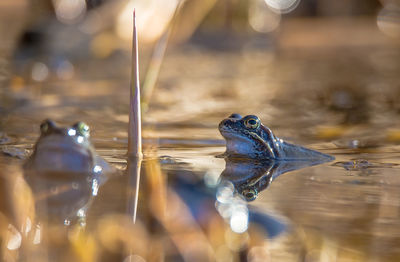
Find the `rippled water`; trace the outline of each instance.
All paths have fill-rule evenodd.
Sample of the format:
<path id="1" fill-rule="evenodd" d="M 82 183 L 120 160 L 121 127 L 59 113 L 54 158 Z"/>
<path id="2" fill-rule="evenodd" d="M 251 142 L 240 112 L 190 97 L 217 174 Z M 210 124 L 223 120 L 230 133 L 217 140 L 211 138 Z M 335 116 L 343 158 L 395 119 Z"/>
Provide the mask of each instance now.
<path id="1" fill-rule="evenodd" d="M 369 46 L 308 49 L 259 49 L 250 42 L 241 48 L 224 52 L 193 44 L 170 50 L 162 67 L 158 84 L 143 120 L 144 152 L 136 224 L 132 223 L 136 177 L 125 172 L 126 160 L 128 110 L 129 62 L 122 56 L 110 61 L 96 61 L 77 64 L 75 78 L 63 81 L 53 76 L 47 81 L 40 82 L 12 77 L 3 86 L 1 110 L 0 145 L 3 154 L 0 158 L 3 197 L 0 205 L 3 209 L 0 224 L 4 232 L 2 253 L 9 261 L 28 260 L 35 255 L 34 261 L 70 261 L 75 258 L 81 261 L 128 261 L 146 258 L 150 262 L 164 256 L 166 261 L 247 261 L 264 261 L 269 258 L 274 261 L 396 261 L 400 258 L 399 159 L 400 126 L 398 106 L 400 90 L 399 81 L 400 51 L 394 47 Z M 259 193 L 257 199 L 248 203 L 233 195 L 232 184 L 222 187 L 217 182 L 226 165 L 224 159 L 215 157 L 225 151 L 224 142 L 217 129 L 218 123 L 233 112 L 256 115 L 281 138 L 335 156 L 335 161 L 293 171 L 276 177 L 268 187 Z M 48 117 L 66 125 L 79 121 L 86 121 L 92 129 L 92 140 L 98 153 L 122 172 L 107 178 L 96 194 L 85 179 L 66 183 L 55 181 L 23 181 L 21 166 L 38 136 L 40 122 Z M 242 214 L 250 216 L 249 224 L 243 224 Z M 71 197 L 51 198 L 72 191 Z M 44 209 L 38 207 L 43 198 L 47 201 Z M 37 183 L 46 188 L 35 192 Z"/>

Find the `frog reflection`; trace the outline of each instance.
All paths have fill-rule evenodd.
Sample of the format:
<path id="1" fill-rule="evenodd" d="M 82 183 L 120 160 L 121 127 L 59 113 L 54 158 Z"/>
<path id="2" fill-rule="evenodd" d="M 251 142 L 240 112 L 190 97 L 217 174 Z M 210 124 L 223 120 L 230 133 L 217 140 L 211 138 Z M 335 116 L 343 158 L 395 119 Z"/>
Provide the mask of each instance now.
<path id="1" fill-rule="evenodd" d="M 100 182 L 98 178 L 81 174 L 80 176 L 66 177 L 60 177 L 52 175 L 47 175 L 43 173 L 32 173 L 25 178 L 30 187 L 31 188 L 35 198 L 36 213 L 40 220 L 44 219 L 57 224 L 62 223 L 68 225 L 78 220 L 83 221 L 85 220 L 87 209 L 98 192 Z"/>
<path id="2" fill-rule="evenodd" d="M 96 154 L 90 140 L 90 134 L 89 127 L 81 121 L 70 127 L 58 127 L 52 120 L 46 120 L 40 126 L 41 134 L 34 147 L 34 152 L 27 161 L 24 166 L 24 174 L 35 195 L 38 212 L 62 221 L 84 216 L 85 210 L 91 200 L 97 193 L 99 186 L 104 183 L 108 174 L 115 171 L 107 162 Z"/>
<path id="3" fill-rule="evenodd" d="M 318 161 L 278 161 L 274 160 L 256 161 L 246 161 L 238 159 L 225 158 L 226 166 L 220 177 L 222 181 L 228 181 L 233 184 L 238 194 L 242 195 L 245 200 L 252 201 L 256 199 L 259 193 L 267 188 L 279 175 L 292 171 L 315 165 L 322 163 Z"/>

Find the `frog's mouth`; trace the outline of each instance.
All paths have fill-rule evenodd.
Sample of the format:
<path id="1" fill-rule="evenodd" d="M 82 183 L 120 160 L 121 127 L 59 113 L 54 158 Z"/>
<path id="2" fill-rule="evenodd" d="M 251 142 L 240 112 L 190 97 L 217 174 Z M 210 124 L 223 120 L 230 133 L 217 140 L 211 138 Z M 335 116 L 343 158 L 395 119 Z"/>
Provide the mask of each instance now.
<path id="1" fill-rule="evenodd" d="M 220 132 L 223 137 L 225 138 L 226 142 L 226 153 L 233 155 L 249 156 L 253 154 L 256 152 L 254 140 L 247 134 L 244 134 L 228 128 L 220 128 Z"/>
<path id="2" fill-rule="evenodd" d="M 224 125 L 220 125 L 219 130 L 222 136 L 227 140 L 237 140 L 243 142 L 247 141 L 248 142 L 252 141 L 251 140 L 250 136 L 241 132 L 239 132 L 232 128 Z"/>

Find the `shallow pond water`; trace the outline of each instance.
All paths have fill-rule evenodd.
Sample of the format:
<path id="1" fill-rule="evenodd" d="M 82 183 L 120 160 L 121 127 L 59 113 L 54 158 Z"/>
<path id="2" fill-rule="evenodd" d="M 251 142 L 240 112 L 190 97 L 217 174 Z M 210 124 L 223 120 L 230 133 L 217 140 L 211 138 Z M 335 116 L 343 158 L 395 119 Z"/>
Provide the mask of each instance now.
<path id="1" fill-rule="evenodd" d="M 232 261 L 351 261 L 397 261 L 400 257 L 400 212 L 399 174 L 400 154 L 399 87 L 400 51 L 392 46 L 335 47 L 297 50 L 293 48 L 260 49 L 251 45 L 224 52 L 191 43 L 168 52 L 162 67 L 158 84 L 143 119 L 144 159 L 141 166 L 141 179 L 138 185 L 133 162 L 131 172 L 125 171 L 127 165 L 126 150 L 127 142 L 129 66 L 126 59 L 82 63 L 75 67 L 76 74 L 71 80 L 60 80 L 53 76 L 43 82 L 20 79 L 10 73 L 10 81 L 3 83 L 0 133 L 2 193 L 1 207 L 2 255 L 10 261 L 145 261 Z M 335 156 L 332 162 L 306 167 L 280 175 L 259 192 L 256 200 L 247 202 L 235 194 L 231 184 L 224 184 L 219 177 L 226 167 L 225 159 L 216 157 L 225 151 L 225 143 L 217 129 L 218 123 L 233 112 L 243 114 L 255 114 L 281 138 Z M 93 194 L 93 183 L 85 178 L 67 182 L 52 178 L 44 181 L 24 179 L 21 167 L 39 134 L 39 124 L 48 117 L 66 126 L 82 120 L 90 125 L 96 151 L 121 171 L 108 177 Z M 92 65 L 106 71 L 101 75 L 84 75 Z M 74 198 L 58 197 L 64 192 L 73 192 Z M 260 169 L 245 166 L 249 176 Z M 108 64 L 119 63 L 115 73 Z M 134 210 L 136 192 L 138 197 L 137 210 Z M 136 224 L 131 221 L 135 213 L 137 217 Z"/>

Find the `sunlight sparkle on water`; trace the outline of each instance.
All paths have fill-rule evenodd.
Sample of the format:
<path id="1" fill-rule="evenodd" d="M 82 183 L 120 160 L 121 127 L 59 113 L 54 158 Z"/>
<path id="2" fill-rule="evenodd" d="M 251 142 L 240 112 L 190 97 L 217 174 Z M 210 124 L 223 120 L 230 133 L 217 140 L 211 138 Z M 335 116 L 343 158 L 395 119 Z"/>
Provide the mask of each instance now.
<path id="1" fill-rule="evenodd" d="M 211 170 L 206 172 L 203 179 L 204 179 L 204 183 L 209 187 L 213 188 L 218 184 L 219 180 L 219 173 L 214 172 Z"/>
<path id="2" fill-rule="evenodd" d="M 92 183 L 92 195 L 95 196 L 99 193 L 98 192 L 99 187 L 97 179 L 94 179 Z"/>
<path id="3" fill-rule="evenodd" d="M 222 185 L 218 187 L 216 195 L 217 201 L 221 203 L 229 203 L 233 197 L 234 190 L 234 186 L 230 183 L 227 182 Z"/>
<path id="4" fill-rule="evenodd" d="M 218 187 L 216 195 L 217 200 L 215 206 L 218 211 L 222 217 L 229 221 L 230 226 L 233 232 L 237 233 L 241 233 L 245 232 L 248 228 L 248 215 L 249 213 L 246 202 L 235 194 L 235 190 L 233 184 L 229 182 L 224 182 Z"/>
<path id="5" fill-rule="evenodd" d="M 83 209 L 79 209 L 77 213 L 77 216 L 82 217 L 83 217 L 87 214 L 85 214 L 85 210 Z"/>
<path id="6" fill-rule="evenodd" d="M 69 129 L 68 131 L 68 135 L 71 136 L 75 136 L 76 134 L 76 130 L 74 129 Z"/>
<path id="7" fill-rule="evenodd" d="M 238 233 L 244 233 L 248 228 L 248 213 L 247 208 L 245 209 L 241 208 L 236 210 L 232 213 L 232 215 L 230 219 L 230 226 L 233 232 Z"/>
<path id="8" fill-rule="evenodd" d="M 77 141 L 79 143 L 83 143 L 84 138 L 82 136 L 78 136 Z"/>
<path id="9" fill-rule="evenodd" d="M 26 235 L 31 231 L 32 223 L 29 217 L 27 217 L 23 228 L 22 231 L 22 232 L 26 233 L 24 234 Z"/>
<path id="10" fill-rule="evenodd" d="M 264 0 L 267 5 L 274 11 L 283 14 L 288 13 L 294 10 L 298 5 L 300 1 L 301 0 Z"/>
<path id="11" fill-rule="evenodd" d="M 21 234 L 18 231 L 13 225 L 9 224 L 8 229 L 8 235 L 9 237 L 7 243 L 7 248 L 10 250 L 15 250 L 19 248 L 21 246 L 22 238 Z"/>
<path id="12" fill-rule="evenodd" d="M 228 204 L 223 204 L 219 202 L 216 202 L 215 207 L 216 205 L 216 208 L 219 213 L 223 218 L 228 219 L 232 214 L 232 207 Z"/>
<path id="13" fill-rule="evenodd" d="M 94 169 L 93 167 L 93 172 L 96 173 L 98 173 L 102 171 L 102 167 L 98 165 L 95 165 Z"/>
<path id="14" fill-rule="evenodd" d="M 33 244 L 38 245 L 36 244 L 40 244 L 41 240 L 41 230 L 40 225 L 37 225 L 36 228 L 33 240 Z"/>

